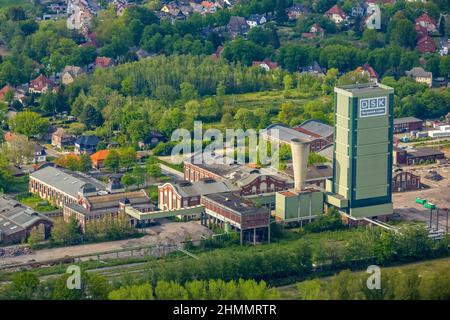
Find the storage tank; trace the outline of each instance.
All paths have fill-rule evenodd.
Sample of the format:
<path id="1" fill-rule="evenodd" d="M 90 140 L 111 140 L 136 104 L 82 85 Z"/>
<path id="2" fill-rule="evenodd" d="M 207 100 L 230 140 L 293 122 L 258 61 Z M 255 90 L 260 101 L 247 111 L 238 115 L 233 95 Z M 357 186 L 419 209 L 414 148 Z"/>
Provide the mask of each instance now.
<path id="1" fill-rule="evenodd" d="M 310 140 L 296 138 L 291 140 L 291 146 L 293 169 L 295 185 L 295 191 L 298 192 L 302 191 L 305 187 L 305 183 L 307 171 L 307 167 L 310 149 Z"/>

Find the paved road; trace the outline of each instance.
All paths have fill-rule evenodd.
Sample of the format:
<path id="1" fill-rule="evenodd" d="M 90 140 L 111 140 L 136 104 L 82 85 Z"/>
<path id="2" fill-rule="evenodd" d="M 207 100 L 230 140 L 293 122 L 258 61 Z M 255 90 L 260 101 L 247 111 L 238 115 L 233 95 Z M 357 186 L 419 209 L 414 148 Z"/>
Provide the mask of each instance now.
<path id="1" fill-rule="evenodd" d="M 72 246 L 57 248 L 39 250 L 35 251 L 31 254 L 14 257 L 0 257 L 0 265 L 4 264 L 25 263 L 31 260 L 40 261 L 45 261 L 63 258 L 67 256 L 75 256 L 122 249 L 154 244 L 178 244 L 184 241 L 189 237 L 194 240 L 200 240 L 203 235 L 209 235 L 212 233 L 207 227 L 203 226 L 197 221 L 190 221 L 188 222 L 165 222 L 160 225 L 154 226 L 146 229 L 148 235 L 141 238 L 82 245 Z"/>

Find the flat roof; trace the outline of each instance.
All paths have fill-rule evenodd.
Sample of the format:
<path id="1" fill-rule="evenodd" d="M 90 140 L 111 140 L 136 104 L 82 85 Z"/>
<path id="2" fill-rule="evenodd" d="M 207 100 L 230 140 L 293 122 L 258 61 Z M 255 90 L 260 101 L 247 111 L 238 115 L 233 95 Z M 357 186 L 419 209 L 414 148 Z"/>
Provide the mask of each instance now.
<path id="1" fill-rule="evenodd" d="M 418 157 L 423 157 L 432 156 L 443 155 L 444 153 L 439 150 L 427 147 L 422 147 L 424 148 L 420 148 L 409 150 L 407 150 L 407 156 Z"/>
<path id="2" fill-rule="evenodd" d="M 393 93 L 394 89 L 390 87 L 377 83 L 366 83 L 362 84 L 356 84 L 343 86 L 335 87 L 334 91 L 343 94 L 351 96 L 370 95 L 376 95 L 389 93 Z"/>
<path id="3" fill-rule="evenodd" d="M 270 213 L 269 209 L 262 207 L 258 207 L 251 201 L 242 197 L 237 194 L 230 192 L 225 192 L 223 193 L 211 194 L 203 197 L 203 199 L 210 200 L 237 213 L 241 215 L 260 214 L 265 214 L 269 215 Z"/>

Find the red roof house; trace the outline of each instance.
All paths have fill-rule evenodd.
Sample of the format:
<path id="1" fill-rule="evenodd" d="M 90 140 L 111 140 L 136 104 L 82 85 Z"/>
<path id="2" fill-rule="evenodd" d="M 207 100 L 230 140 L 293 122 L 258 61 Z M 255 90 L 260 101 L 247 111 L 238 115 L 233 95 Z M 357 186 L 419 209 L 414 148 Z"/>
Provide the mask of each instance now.
<path id="1" fill-rule="evenodd" d="M 425 35 L 419 39 L 416 46 L 417 50 L 423 53 L 431 53 L 436 51 L 436 46 L 434 41 L 429 35 Z"/>
<path id="2" fill-rule="evenodd" d="M 347 20 L 347 16 L 343 10 L 340 6 L 336 4 L 327 11 L 324 15 L 332 20 L 336 23 L 340 23 Z"/>
<path id="3" fill-rule="evenodd" d="M 111 58 L 107 57 L 97 57 L 95 61 L 95 67 L 98 68 L 106 68 L 112 66 L 113 62 L 113 60 Z"/>
<path id="4" fill-rule="evenodd" d="M 428 32 L 437 32 L 437 24 L 434 18 L 433 18 L 426 13 L 424 13 L 415 20 L 416 25 L 420 25 L 420 26 L 425 28 Z"/>
<path id="5" fill-rule="evenodd" d="M 30 81 L 29 92 L 34 93 L 44 93 L 48 91 L 49 90 L 53 90 L 55 86 L 55 83 L 51 80 L 42 74 L 41 74 L 36 78 Z"/>
<path id="6" fill-rule="evenodd" d="M 105 149 L 104 150 L 100 150 L 97 152 L 91 155 L 92 164 L 94 168 L 100 169 L 100 168 L 104 167 L 104 162 L 108 156 L 109 154 L 109 150 Z"/>

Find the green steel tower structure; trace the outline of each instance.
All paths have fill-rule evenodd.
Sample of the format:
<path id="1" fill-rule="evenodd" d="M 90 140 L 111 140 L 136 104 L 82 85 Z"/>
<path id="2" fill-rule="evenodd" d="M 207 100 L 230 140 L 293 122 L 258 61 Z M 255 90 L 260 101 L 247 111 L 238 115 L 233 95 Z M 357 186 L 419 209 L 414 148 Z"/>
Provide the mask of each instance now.
<path id="1" fill-rule="evenodd" d="M 358 84 L 335 88 L 335 138 L 333 160 L 333 180 L 327 182 L 327 202 L 338 207 L 341 212 L 356 218 L 375 217 L 393 213 L 391 190 L 392 172 L 393 132 L 393 112 L 394 92 L 392 88 L 379 84 Z"/>

